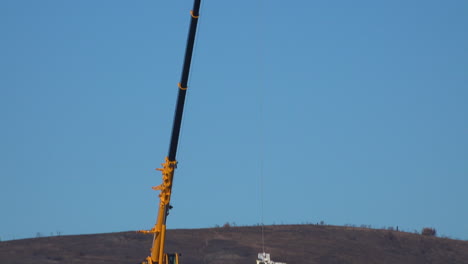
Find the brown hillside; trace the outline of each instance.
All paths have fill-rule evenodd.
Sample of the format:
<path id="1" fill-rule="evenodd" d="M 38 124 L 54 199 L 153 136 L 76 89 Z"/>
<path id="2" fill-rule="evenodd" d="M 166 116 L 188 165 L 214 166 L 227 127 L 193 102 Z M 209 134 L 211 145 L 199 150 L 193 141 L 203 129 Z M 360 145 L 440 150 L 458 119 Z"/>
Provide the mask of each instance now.
<path id="1" fill-rule="evenodd" d="M 346 227 L 311 225 L 285 225 L 283 226 L 266 226 L 265 231 L 266 251 L 272 254 L 273 260 L 285 262 L 289 264 L 320 263 L 353 263 L 366 264 L 370 263 L 427 264 L 468 263 L 468 241 L 464 241 L 432 237 L 409 233 L 393 231 Z M 137 264 L 147 256 L 151 244 L 152 236 L 139 234 L 133 232 L 49 237 L 0 242 L 0 264 L 22 264 L 26 263 L 45 264 L 71 263 L 76 264 Z M 188 264 L 242 264 L 255 263 L 257 253 L 261 251 L 261 227 L 227 227 L 224 228 L 168 230 L 167 238 L 168 251 L 176 250 L 183 253 L 181 263 Z"/>

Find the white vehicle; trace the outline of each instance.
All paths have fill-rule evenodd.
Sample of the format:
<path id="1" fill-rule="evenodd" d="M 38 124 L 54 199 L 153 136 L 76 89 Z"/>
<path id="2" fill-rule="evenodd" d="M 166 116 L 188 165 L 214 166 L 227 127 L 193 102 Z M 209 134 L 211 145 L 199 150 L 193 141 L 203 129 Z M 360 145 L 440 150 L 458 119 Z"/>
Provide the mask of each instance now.
<path id="1" fill-rule="evenodd" d="M 285 264 L 287 263 L 279 262 L 275 262 L 270 259 L 270 254 L 268 253 L 262 252 L 264 253 L 258 253 L 258 258 L 256 262 L 256 264 Z"/>

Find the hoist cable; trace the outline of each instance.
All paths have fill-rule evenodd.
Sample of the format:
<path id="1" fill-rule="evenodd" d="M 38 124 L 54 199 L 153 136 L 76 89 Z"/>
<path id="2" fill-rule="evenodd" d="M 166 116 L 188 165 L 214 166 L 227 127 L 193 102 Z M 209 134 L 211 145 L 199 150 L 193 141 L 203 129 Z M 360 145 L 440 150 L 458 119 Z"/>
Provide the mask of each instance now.
<path id="1" fill-rule="evenodd" d="M 262 20 L 263 18 L 263 5 L 262 0 L 259 0 L 257 3 L 258 13 L 256 26 L 257 34 L 257 52 L 258 78 L 258 82 L 257 89 L 258 87 L 259 105 L 259 149 L 259 161 L 260 171 L 259 178 L 261 221 L 261 233 L 262 253 L 266 252 L 265 251 L 265 235 L 264 212 L 264 162 L 265 146 L 264 139 L 265 135 L 264 126 L 264 110 L 263 112 L 264 104 L 264 94 L 265 89 L 264 76 L 264 71 L 265 63 L 263 54 L 264 46 L 262 40 L 262 33 L 264 29 Z"/>

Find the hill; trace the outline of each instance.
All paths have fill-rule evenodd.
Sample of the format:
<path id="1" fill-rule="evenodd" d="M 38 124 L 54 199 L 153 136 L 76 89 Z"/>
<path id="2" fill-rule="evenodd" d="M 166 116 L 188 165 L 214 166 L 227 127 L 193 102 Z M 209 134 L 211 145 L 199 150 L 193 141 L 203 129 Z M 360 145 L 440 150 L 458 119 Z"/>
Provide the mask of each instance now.
<path id="1" fill-rule="evenodd" d="M 372 263 L 425 264 L 468 263 L 468 241 L 448 239 L 395 231 L 361 228 L 319 225 L 282 225 L 278 226 L 265 226 L 266 251 L 271 253 L 273 260 L 293 264 L 338 263 L 342 264 L 351 263 L 368 264 Z M 47 237 L 0 242 L 0 264 L 22 264 L 26 263 L 45 264 L 72 263 L 77 264 L 137 264 L 148 255 L 152 236 L 133 232 Z M 261 227 L 227 227 L 203 229 L 188 229 L 168 230 L 167 239 L 168 252 L 178 251 L 182 253 L 181 264 L 242 264 L 255 263 L 257 253 L 261 251 Z"/>

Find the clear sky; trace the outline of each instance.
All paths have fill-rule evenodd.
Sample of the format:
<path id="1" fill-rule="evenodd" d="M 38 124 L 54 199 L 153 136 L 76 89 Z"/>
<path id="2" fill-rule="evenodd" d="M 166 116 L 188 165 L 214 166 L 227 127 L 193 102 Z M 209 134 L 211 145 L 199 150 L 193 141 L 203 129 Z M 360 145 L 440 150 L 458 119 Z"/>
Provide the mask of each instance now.
<path id="1" fill-rule="evenodd" d="M 392 226 L 411 232 L 434 226 L 439 234 L 468 240 L 468 33 L 468 1 L 376 0 L 297 1 L 261 0 L 221 1 L 203 0 L 178 156 L 179 166 L 175 176 L 172 211 L 168 223 L 168 228 L 201 228 L 234 222 L 238 225 L 253 225 L 262 221 L 262 200 L 265 224 L 315 223 L 369 225 L 376 228 Z M 0 238 L 4 240 L 56 233 L 69 234 L 116 232 L 151 228 L 155 221 L 158 194 L 150 188 L 161 183 L 161 174 L 155 170 L 167 154 L 177 91 L 182 65 L 192 0 L 154 1 L 87 0 L 75 1 L 41 0 L 2 0 L 0 6 Z"/>

